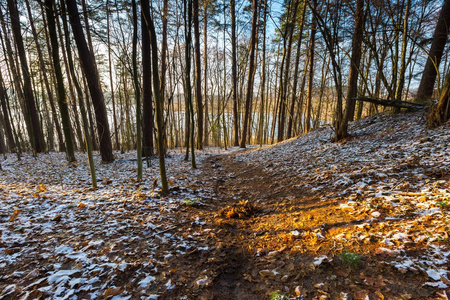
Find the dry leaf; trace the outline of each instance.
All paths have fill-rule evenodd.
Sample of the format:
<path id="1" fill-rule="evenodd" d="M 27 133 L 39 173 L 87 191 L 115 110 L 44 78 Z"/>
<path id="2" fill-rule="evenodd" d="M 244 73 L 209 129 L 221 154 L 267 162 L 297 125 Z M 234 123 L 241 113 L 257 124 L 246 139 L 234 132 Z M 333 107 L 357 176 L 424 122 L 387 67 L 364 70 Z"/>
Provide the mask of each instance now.
<path id="1" fill-rule="evenodd" d="M 108 288 L 105 292 L 104 295 L 104 299 L 107 299 L 109 297 L 118 295 L 122 293 L 123 291 L 123 289 L 116 287 L 112 288 Z"/>
<path id="2" fill-rule="evenodd" d="M 39 185 L 39 190 L 42 192 L 46 192 L 47 190 L 47 188 L 42 184 Z"/>
<path id="3" fill-rule="evenodd" d="M 10 217 L 8 221 L 10 222 L 14 222 L 17 217 L 18 217 L 21 212 L 21 210 L 19 209 L 14 209 L 14 211 L 12 215 Z"/>

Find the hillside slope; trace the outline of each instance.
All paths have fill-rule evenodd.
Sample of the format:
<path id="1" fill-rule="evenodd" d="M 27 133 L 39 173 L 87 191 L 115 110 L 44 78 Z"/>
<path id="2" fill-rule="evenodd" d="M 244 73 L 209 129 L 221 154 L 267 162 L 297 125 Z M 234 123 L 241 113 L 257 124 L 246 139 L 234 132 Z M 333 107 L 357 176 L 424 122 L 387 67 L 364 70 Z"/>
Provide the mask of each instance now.
<path id="1" fill-rule="evenodd" d="M 450 192 L 449 188 L 450 160 L 450 129 L 448 125 L 434 130 L 426 130 L 422 113 L 396 115 L 378 115 L 352 123 L 350 129 L 351 137 L 340 143 L 331 143 L 332 128 L 323 128 L 297 138 L 272 146 L 212 159 L 207 177 L 214 177 L 215 191 L 228 206 L 215 216 L 215 223 L 231 226 L 226 241 L 240 240 L 239 246 L 246 251 L 226 255 L 241 258 L 231 264 L 231 276 L 219 275 L 225 278 L 244 278 L 242 286 L 230 292 L 238 298 L 250 299 L 263 290 L 267 298 L 272 291 L 279 290 L 286 295 L 309 298 L 358 299 L 422 299 L 436 297 L 448 290 L 450 283 L 447 267 L 450 254 L 448 248 Z M 245 205 L 233 204 L 247 199 L 258 211 L 250 217 L 240 219 L 226 218 Z M 348 260 L 357 260 L 355 264 Z"/>
<path id="2" fill-rule="evenodd" d="M 135 153 L 116 154 L 116 162 L 104 165 L 95 157 L 100 187 L 95 190 L 90 188 L 88 168 L 82 153 L 77 155 L 77 164 L 67 164 L 60 153 L 41 154 L 36 159 L 26 154 L 20 162 L 12 155 L 2 162 L 0 181 L 0 299 L 267 299 L 276 295 L 299 299 L 446 299 L 450 292 L 449 258 L 450 154 L 450 124 L 433 130 L 426 130 L 422 113 L 394 115 L 379 115 L 354 122 L 350 126 L 351 137 L 340 143 L 331 143 L 332 128 L 326 127 L 273 146 L 220 153 L 213 149 L 198 153 L 199 169 L 192 170 L 179 151 L 172 151 L 167 159 L 171 189 L 170 195 L 162 195 L 158 186 L 158 166 L 155 159 L 145 168 L 143 182 L 135 181 L 136 168 Z"/>

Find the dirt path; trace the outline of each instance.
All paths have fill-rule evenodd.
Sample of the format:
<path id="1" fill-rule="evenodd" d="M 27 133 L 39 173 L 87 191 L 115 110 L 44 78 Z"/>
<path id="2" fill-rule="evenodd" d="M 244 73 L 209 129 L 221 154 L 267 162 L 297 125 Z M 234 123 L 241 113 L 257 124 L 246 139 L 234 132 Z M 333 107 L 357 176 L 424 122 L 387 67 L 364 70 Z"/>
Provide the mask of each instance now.
<path id="1" fill-rule="evenodd" d="M 320 193 L 299 188 L 299 179 L 291 174 L 270 171 L 264 166 L 243 162 L 237 154 L 212 157 L 205 162 L 200 176 L 202 187 L 212 188 L 217 196 L 198 208 L 188 207 L 186 213 L 197 215 L 210 231 L 210 250 L 204 258 L 194 259 L 185 267 L 205 270 L 205 276 L 197 278 L 191 286 L 191 295 L 200 299 L 268 299 L 277 291 L 282 295 L 304 299 L 382 299 L 427 299 L 433 296 L 439 298 L 439 290 L 422 284 L 430 280 L 421 272 L 399 271 L 391 266 L 395 256 L 390 252 L 380 254 L 380 240 L 372 237 L 364 242 L 337 243 L 333 236 L 345 231 L 349 240 L 354 233 L 364 234 L 372 230 L 380 230 L 384 223 L 375 221 L 368 224 L 365 219 L 341 209 L 340 204 L 344 202 L 344 197 L 325 197 L 331 194 L 339 194 L 344 188 L 330 188 Z M 341 257 L 347 250 L 350 254 L 357 253 L 355 265 Z M 407 253 L 418 256 L 419 247 L 411 247 Z M 169 296 L 177 295 L 174 290 Z"/>

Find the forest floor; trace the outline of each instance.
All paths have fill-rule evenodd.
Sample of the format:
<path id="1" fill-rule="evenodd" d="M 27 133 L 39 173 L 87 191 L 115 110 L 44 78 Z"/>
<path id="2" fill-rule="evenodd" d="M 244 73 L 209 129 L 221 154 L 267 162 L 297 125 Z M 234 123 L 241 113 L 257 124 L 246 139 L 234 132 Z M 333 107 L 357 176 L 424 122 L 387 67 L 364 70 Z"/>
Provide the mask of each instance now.
<path id="1" fill-rule="evenodd" d="M 393 115 L 381 114 L 351 123 L 349 130 L 352 136 L 338 144 L 330 142 L 334 131 L 329 127 L 323 127 L 306 135 L 271 146 L 241 150 L 234 148 L 227 152 L 211 149 L 198 153 L 198 170 L 193 170 L 180 151 L 170 151 L 167 162 L 171 187 L 170 195 L 162 196 L 158 186 L 158 168 L 156 158 L 144 171 L 144 180 L 137 183 L 135 153 L 116 154 L 116 162 L 102 165 L 97 156 L 98 189 L 92 190 L 84 155 L 79 154 L 77 164 L 68 164 L 60 153 L 41 154 L 36 158 L 25 156 L 19 161 L 12 155 L 2 162 L 0 182 L 0 299 L 361 299 L 447 299 L 450 294 L 450 276 L 448 268 L 450 257 L 449 229 L 450 191 L 450 124 L 433 130 L 426 130 L 423 113 Z"/>

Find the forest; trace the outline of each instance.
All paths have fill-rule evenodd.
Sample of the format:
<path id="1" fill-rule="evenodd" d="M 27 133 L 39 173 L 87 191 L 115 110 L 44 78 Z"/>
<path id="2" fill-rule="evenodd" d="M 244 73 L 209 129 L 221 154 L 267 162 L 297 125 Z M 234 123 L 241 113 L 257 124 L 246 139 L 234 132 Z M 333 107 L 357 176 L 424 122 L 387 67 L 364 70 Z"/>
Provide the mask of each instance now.
<path id="1" fill-rule="evenodd" d="M 450 159 L 450 50 L 449 46 L 450 0 L 151 0 L 4 0 L 0 4 L 0 299 L 419 299 L 447 299 L 450 294 L 449 251 Z"/>

